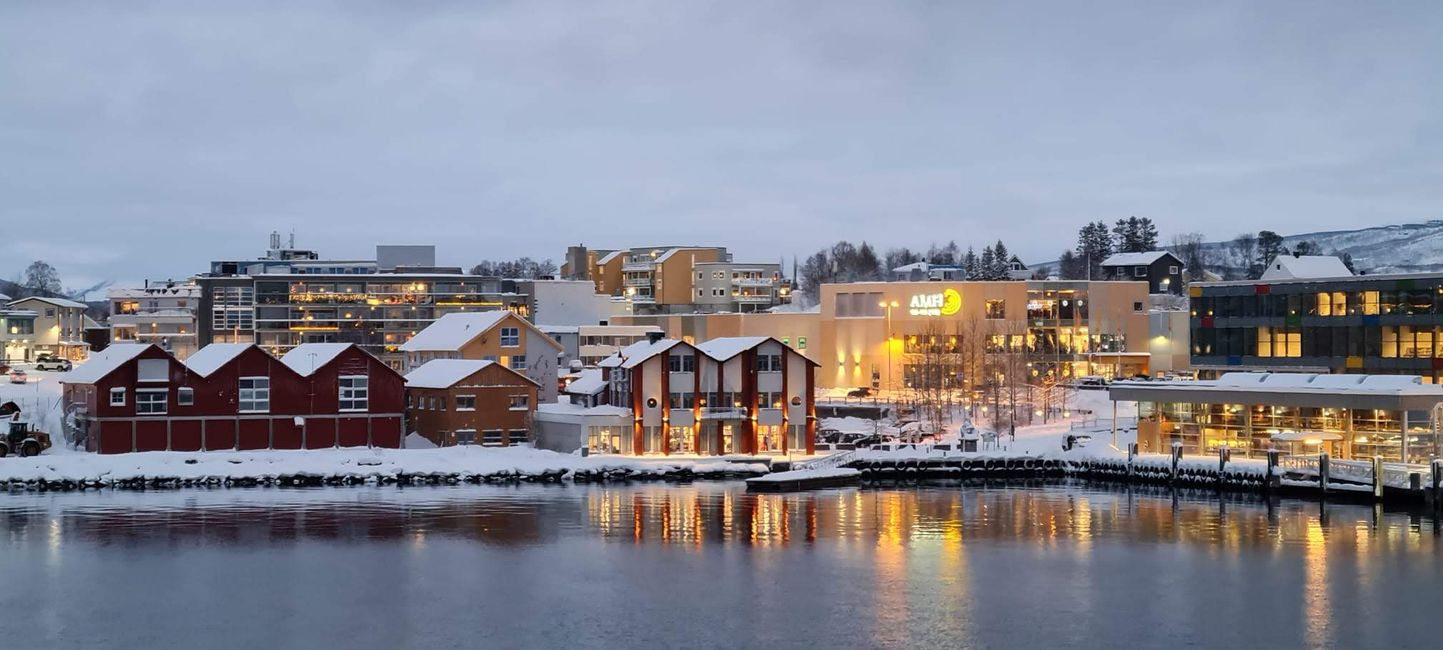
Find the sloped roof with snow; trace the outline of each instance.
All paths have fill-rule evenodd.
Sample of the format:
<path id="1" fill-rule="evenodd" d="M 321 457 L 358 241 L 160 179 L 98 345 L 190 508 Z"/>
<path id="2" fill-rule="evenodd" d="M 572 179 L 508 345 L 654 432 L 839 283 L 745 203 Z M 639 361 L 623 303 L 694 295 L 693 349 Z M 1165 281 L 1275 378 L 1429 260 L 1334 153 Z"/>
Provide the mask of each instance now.
<path id="1" fill-rule="evenodd" d="M 595 395 L 603 390 L 608 385 L 600 369 L 588 369 L 581 372 L 580 377 L 568 384 L 564 391 L 566 394 L 585 395 L 590 396 Z"/>
<path id="2" fill-rule="evenodd" d="M 489 360 L 454 359 L 437 359 L 428 362 L 413 370 L 405 376 L 406 387 L 413 388 L 448 389 L 486 368 L 494 365 L 510 372 L 520 380 L 533 384 L 538 384 L 533 380 Z"/>
<path id="3" fill-rule="evenodd" d="M 241 354 L 255 345 L 250 343 L 212 343 L 191 354 L 184 363 L 188 369 L 203 377 L 207 377 Z"/>
<path id="4" fill-rule="evenodd" d="M 309 376 L 333 360 L 342 353 L 354 345 L 349 343 L 307 343 L 296 347 L 287 352 L 281 359 L 283 363 L 302 376 Z"/>
<path id="5" fill-rule="evenodd" d="M 1177 259 L 1171 252 L 1159 250 L 1142 252 L 1120 253 L 1112 255 L 1102 262 L 1100 266 L 1124 266 L 1151 265 L 1164 256 L 1172 256 Z"/>
<path id="6" fill-rule="evenodd" d="M 1278 278 L 1293 279 L 1351 277 L 1353 274 L 1340 259 L 1334 256 L 1305 256 L 1279 255 L 1269 265 L 1259 279 L 1266 280 Z"/>
<path id="7" fill-rule="evenodd" d="M 84 309 L 88 309 L 89 305 L 75 301 L 66 299 L 40 296 L 31 296 L 11 301 L 11 305 L 22 303 L 28 301 L 36 301 L 43 302 L 62 307 Z"/>
<path id="8" fill-rule="evenodd" d="M 617 368 L 631 368 L 658 354 L 662 353 L 683 342 L 675 339 L 662 339 L 654 343 L 649 340 L 642 340 L 627 346 L 598 363 L 599 367 Z"/>
<path id="9" fill-rule="evenodd" d="M 457 351 L 474 339 L 489 330 L 512 313 L 504 310 L 477 312 L 455 312 L 444 315 L 419 332 L 400 347 L 401 351 L 408 352 L 431 351 Z"/>
<path id="10" fill-rule="evenodd" d="M 746 336 L 744 337 L 723 337 L 711 339 L 697 345 L 697 348 L 708 356 L 719 361 L 724 361 L 744 351 L 754 348 L 767 341 L 770 337 L 760 336 Z"/>
<path id="11" fill-rule="evenodd" d="M 597 262 L 598 265 L 604 265 L 609 263 L 625 252 L 624 250 L 617 250 L 606 254 L 599 258 Z"/>
<path id="12" fill-rule="evenodd" d="M 112 344 L 101 351 L 90 355 L 89 359 L 66 374 L 60 383 L 73 384 L 88 384 L 95 383 L 153 346 L 149 344 Z"/>

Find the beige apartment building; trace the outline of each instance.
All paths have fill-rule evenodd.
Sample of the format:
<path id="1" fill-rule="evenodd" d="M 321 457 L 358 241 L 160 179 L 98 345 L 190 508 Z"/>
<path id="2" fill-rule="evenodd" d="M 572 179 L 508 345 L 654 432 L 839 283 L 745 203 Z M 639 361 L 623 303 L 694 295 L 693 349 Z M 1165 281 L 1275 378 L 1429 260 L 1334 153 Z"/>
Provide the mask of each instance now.
<path id="1" fill-rule="evenodd" d="M 998 281 L 994 282 L 878 282 L 823 285 L 817 311 L 749 314 L 670 314 L 616 318 L 614 322 L 659 326 L 671 337 L 693 342 L 728 336 L 771 336 L 819 364 L 815 377 L 820 388 L 865 387 L 902 389 L 919 381 L 921 372 L 945 372 L 949 383 L 962 374 L 962 367 L 938 370 L 936 362 L 921 363 L 928 350 L 949 352 L 943 357 L 961 357 L 969 339 L 988 356 L 1011 350 L 1023 355 L 1028 373 L 1057 380 L 1090 375 L 1127 376 L 1151 373 L 1148 286 L 1143 282 L 1079 281 Z"/>
<path id="2" fill-rule="evenodd" d="M 788 289 L 781 276 L 780 263 L 736 263 L 725 247 L 687 246 L 663 246 L 608 250 L 593 250 L 574 245 L 569 249 L 561 269 L 562 278 L 588 280 L 594 283 L 597 293 L 614 296 L 627 302 L 631 314 L 656 314 L 702 312 L 711 313 L 760 311 L 785 302 Z"/>

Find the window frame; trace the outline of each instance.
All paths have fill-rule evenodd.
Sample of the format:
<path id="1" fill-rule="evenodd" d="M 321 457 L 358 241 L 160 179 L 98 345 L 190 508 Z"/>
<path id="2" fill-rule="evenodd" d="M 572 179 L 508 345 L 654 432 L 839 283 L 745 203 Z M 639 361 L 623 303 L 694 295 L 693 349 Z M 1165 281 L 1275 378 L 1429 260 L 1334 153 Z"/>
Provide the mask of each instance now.
<path id="1" fill-rule="evenodd" d="M 455 410 L 458 412 L 474 412 L 476 409 L 476 395 L 472 394 L 459 394 L 455 396 Z M 469 400 L 469 406 L 463 406 L 462 400 Z"/>
<path id="2" fill-rule="evenodd" d="M 338 377 L 338 412 L 364 412 L 369 410 L 369 375 L 343 375 Z M 351 385 L 347 386 L 348 381 L 353 383 L 358 380 L 362 382 L 360 386 Z M 355 406 L 358 401 L 361 406 Z M 348 402 L 352 406 L 345 406 Z"/>
<path id="3" fill-rule="evenodd" d="M 508 411 L 530 411 L 530 398 L 529 394 L 514 394 L 508 396 Z M 521 405 L 517 407 L 517 400 L 519 397 L 521 401 Z"/>
<path id="4" fill-rule="evenodd" d="M 499 346 L 505 348 L 520 348 L 520 331 L 522 329 L 518 326 L 501 326 L 498 336 L 499 338 Z"/>
<path id="5" fill-rule="evenodd" d="M 177 390 L 176 402 L 178 407 L 186 407 L 194 405 L 194 389 L 191 387 L 179 387 Z"/>
<path id="6" fill-rule="evenodd" d="M 125 406 L 127 402 L 126 389 L 122 387 L 118 387 L 114 388 L 111 388 L 109 392 L 110 396 L 109 401 L 109 406 L 115 407 L 118 406 Z M 116 400 L 117 396 L 119 397 L 119 401 Z"/>
<path id="7" fill-rule="evenodd" d="M 168 415 L 169 390 L 165 388 L 136 389 L 135 411 L 136 415 Z M 161 398 L 158 402 L 148 398 L 157 395 Z M 150 410 L 158 404 L 161 410 Z M 145 395 L 147 399 L 141 399 Z"/>
<path id="8" fill-rule="evenodd" d="M 269 398 L 270 392 L 269 376 L 246 376 L 238 378 L 237 389 L 237 412 L 242 414 L 257 413 L 269 413 L 270 402 Z M 256 382 L 263 383 L 263 387 L 253 383 L 249 388 L 245 387 L 246 382 Z M 251 395 L 249 399 L 245 397 L 246 391 L 250 391 Z M 255 404 L 262 404 L 261 408 L 256 408 Z M 258 396 L 263 391 L 263 399 Z M 245 407 L 247 403 L 251 404 L 250 408 Z"/>

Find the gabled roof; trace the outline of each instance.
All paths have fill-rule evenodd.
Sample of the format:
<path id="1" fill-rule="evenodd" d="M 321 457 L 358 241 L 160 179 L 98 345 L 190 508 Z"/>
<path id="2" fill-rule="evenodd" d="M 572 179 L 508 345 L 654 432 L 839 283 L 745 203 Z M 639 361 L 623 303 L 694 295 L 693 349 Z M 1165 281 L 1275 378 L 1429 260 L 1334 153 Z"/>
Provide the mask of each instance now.
<path id="1" fill-rule="evenodd" d="M 9 303 L 11 306 L 28 301 L 39 301 L 62 307 L 83 309 L 89 309 L 88 305 L 76 301 L 60 298 L 56 298 L 40 296 L 31 296 L 14 300 Z"/>
<path id="2" fill-rule="evenodd" d="M 679 344 L 685 345 L 685 342 L 674 339 L 662 339 L 655 342 L 648 340 L 639 341 L 623 348 L 618 352 L 598 363 L 598 367 L 611 368 L 633 368 L 648 359 L 656 355 L 667 351 Z"/>
<path id="3" fill-rule="evenodd" d="M 431 351 L 457 351 L 476 338 L 494 327 L 513 312 L 505 310 L 494 310 L 478 312 L 455 312 L 444 315 L 423 329 L 400 347 L 401 351 L 408 352 Z"/>
<path id="4" fill-rule="evenodd" d="M 280 361 L 302 376 L 309 376 L 332 361 L 343 352 L 354 346 L 349 343 L 308 343 L 297 346 L 286 353 Z"/>
<path id="5" fill-rule="evenodd" d="M 1181 261 L 1178 257 L 1169 251 L 1161 250 L 1157 251 L 1122 253 L 1114 254 L 1102 262 L 1100 266 L 1127 266 L 1150 265 L 1165 256 L 1170 256 Z"/>
<path id="6" fill-rule="evenodd" d="M 255 345 L 250 343 L 212 343 L 191 354 L 184 363 L 188 369 L 202 377 L 207 377 Z"/>
<path id="7" fill-rule="evenodd" d="M 719 361 L 725 361 L 743 352 L 754 348 L 769 340 L 769 337 L 759 336 L 749 336 L 747 337 L 726 337 L 714 338 L 697 345 L 697 348 L 708 356 Z"/>
<path id="8" fill-rule="evenodd" d="M 448 389 L 489 366 L 495 366 L 504 370 L 522 381 L 539 386 L 537 382 L 509 368 L 489 360 L 451 359 L 436 359 L 427 362 L 405 376 L 406 387 L 413 388 Z"/>
<path id="9" fill-rule="evenodd" d="M 609 263 L 625 252 L 624 250 L 617 250 L 606 254 L 599 258 L 597 262 L 598 265 L 604 265 Z"/>
<path id="10" fill-rule="evenodd" d="M 71 384 L 92 384 L 102 379 L 142 353 L 155 346 L 151 344 L 112 344 L 101 351 L 90 355 L 89 359 L 66 374 L 60 383 Z"/>
<path id="11" fill-rule="evenodd" d="M 1285 278 L 1299 279 L 1318 278 L 1350 277 L 1354 275 L 1341 260 L 1334 256 L 1296 256 L 1286 254 L 1277 256 L 1263 273 L 1260 279 Z"/>

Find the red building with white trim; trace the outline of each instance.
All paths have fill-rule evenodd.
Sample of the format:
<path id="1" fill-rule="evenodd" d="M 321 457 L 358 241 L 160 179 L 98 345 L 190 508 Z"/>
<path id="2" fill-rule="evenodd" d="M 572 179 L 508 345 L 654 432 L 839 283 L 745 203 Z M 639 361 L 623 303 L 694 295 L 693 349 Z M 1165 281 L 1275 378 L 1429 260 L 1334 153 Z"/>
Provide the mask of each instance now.
<path id="1" fill-rule="evenodd" d="M 404 397 L 404 377 L 371 355 L 352 344 L 306 344 L 293 349 L 281 360 L 250 344 L 214 344 L 197 351 L 184 364 L 155 345 L 118 344 L 109 347 L 69 373 L 64 382 L 65 409 L 86 449 L 99 452 L 300 449 L 365 446 L 400 448 Z"/>

